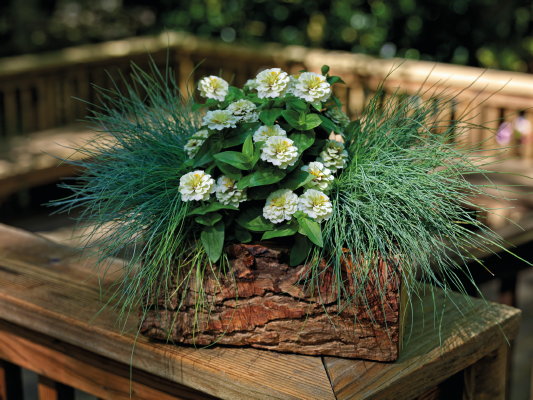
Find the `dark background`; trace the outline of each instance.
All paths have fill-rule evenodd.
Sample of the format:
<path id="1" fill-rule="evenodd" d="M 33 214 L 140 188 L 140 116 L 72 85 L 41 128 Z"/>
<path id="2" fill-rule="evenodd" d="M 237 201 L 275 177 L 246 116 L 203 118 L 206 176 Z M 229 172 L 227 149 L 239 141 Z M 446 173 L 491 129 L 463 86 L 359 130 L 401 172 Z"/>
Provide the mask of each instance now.
<path id="1" fill-rule="evenodd" d="M 380 56 L 388 58 L 392 56 L 526 72 L 533 71 L 533 2 L 526 0 L 352 0 L 316 1 L 292 0 L 279 1 L 265 0 L 154 0 L 149 1 L 97 0 L 3 0 L 0 4 L 0 57 L 56 49 L 68 46 L 116 39 L 138 35 L 160 33 L 166 29 L 190 32 L 201 37 L 218 37 L 227 42 L 259 43 L 268 42 L 343 50 Z"/>

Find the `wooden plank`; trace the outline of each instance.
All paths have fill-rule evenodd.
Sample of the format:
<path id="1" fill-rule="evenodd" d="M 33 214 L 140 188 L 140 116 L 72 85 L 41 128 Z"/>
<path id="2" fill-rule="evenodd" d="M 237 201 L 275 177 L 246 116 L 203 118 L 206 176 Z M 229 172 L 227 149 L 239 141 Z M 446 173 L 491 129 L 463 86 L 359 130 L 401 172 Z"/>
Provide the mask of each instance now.
<path id="1" fill-rule="evenodd" d="M 463 396 L 463 400 L 504 400 L 506 398 L 506 378 L 508 346 L 507 343 L 503 343 L 496 349 L 465 369 L 464 373 L 465 377 L 465 382 Z"/>
<path id="2" fill-rule="evenodd" d="M 23 399 L 23 386 L 21 370 L 19 366 L 4 360 L 0 360 L 0 400 L 4 400 Z"/>
<path id="3" fill-rule="evenodd" d="M 39 400 L 74 400 L 74 395 L 75 393 L 73 388 L 57 382 L 45 376 L 39 375 L 38 380 L 38 390 Z"/>
<path id="4" fill-rule="evenodd" d="M 412 333 L 401 353 L 397 362 L 389 364 L 323 357 L 338 400 L 360 398 L 371 399 L 394 399 L 411 398 L 424 392 L 485 356 L 505 343 L 499 324 L 510 341 L 517 336 L 520 324 L 520 311 L 507 306 L 491 303 L 492 312 L 482 300 L 472 299 L 474 316 L 460 294 L 454 299 L 465 314 L 466 319 L 448 299 L 445 304 L 443 292 L 436 289 L 435 301 L 438 311 L 446 305 L 439 334 L 433 329 L 433 323 L 439 324 L 435 317 L 431 294 L 425 293 L 423 306 L 417 302 L 413 303 L 414 312 L 412 325 L 408 322 L 406 329 L 406 336 Z"/>
<path id="5" fill-rule="evenodd" d="M 252 349 L 219 348 L 199 349 L 188 347 L 169 346 L 163 343 L 152 343 L 142 337 L 136 338 L 136 318 L 135 314 L 121 325 L 127 333 L 122 334 L 116 323 L 119 315 L 114 309 L 101 312 L 95 320 L 88 324 L 102 307 L 97 277 L 82 283 L 83 277 L 90 275 L 83 262 L 72 262 L 78 255 L 65 256 L 65 247 L 51 243 L 45 239 L 4 226 L 0 227 L 0 317 L 12 322 L 125 364 L 169 380 L 221 398 L 236 399 L 260 399 L 283 398 L 330 399 L 334 397 L 321 358 L 281 354 Z M 109 296 L 101 296 L 104 302 L 109 300 Z M 135 342 L 135 351 L 132 358 L 132 350 Z"/>
<path id="6" fill-rule="evenodd" d="M 130 370 L 129 366 L 95 354 L 64 342 L 28 329 L 0 320 L 0 357 L 39 374 L 39 392 L 41 397 L 53 399 L 73 393 L 73 387 L 102 399 L 125 400 L 142 400 L 147 399 L 170 400 L 188 399 L 192 400 L 211 399 L 216 398 L 193 390 L 181 385 L 169 382 L 160 378 L 137 369 L 133 369 L 130 382 Z"/>

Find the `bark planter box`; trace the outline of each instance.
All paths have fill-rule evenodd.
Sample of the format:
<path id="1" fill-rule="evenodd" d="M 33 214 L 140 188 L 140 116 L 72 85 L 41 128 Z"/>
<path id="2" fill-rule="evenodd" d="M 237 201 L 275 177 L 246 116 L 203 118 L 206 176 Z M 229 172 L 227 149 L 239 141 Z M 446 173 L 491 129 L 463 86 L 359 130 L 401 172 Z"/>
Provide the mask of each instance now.
<path id="1" fill-rule="evenodd" d="M 380 262 L 378 266 L 379 283 L 373 278 L 366 281 L 365 293 L 369 303 L 364 304 L 358 296 L 347 304 L 346 299 L 340 304 L 340 314 L 337 293 L 331 289 L 331 269 L 326 269 L 319 286 L 312 291 L 305 289 L 299 279 L 306 274 L 306 265 L 290 267 L 288 263 L 290 248 L 261 242 L 254 244 L 239 244 L 228 246 L 227 251 L 230 261 L 230 272 L 218 284 L 213 276 L 205 276 L 204 287 L 208 301 L 213 304 L 209 312 L 199 313 L 195 324 L 195 279 L 191 278 L 187 287 L 176 290 L 175 280 L 168 292 L 178 294 L 170 299 L 163 297 L 145 299 L 150 308 L 143 318 L 141 313 L 141 333 L 151 338 L 201 346 L 215 342 L 220 345 L 251 346 L 255 348 L 309 355 L 326 355 L 382 361 L 395 361 L 399 355 L 406 311 L 407 297 L 399 273 L 400 265 Z M 353 294 L 357 285 L 350 274 L 346 274 Z M 386 287 L 384 297 L 379 291 L 377 286 Z M 178 300 L 183 298 L 183 303 L 178 310 Z"/>

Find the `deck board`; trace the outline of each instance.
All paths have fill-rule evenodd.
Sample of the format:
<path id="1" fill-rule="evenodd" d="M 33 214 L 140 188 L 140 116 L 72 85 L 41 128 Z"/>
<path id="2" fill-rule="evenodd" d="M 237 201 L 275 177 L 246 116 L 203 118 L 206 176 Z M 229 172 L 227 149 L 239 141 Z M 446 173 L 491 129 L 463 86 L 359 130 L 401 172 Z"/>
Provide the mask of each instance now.
<path id="1" fill-rule="evenodd" d="M 189 346 L 174 346 L 151 341 L 139 335 L 131 363 L 135 368 L 217 397 L 228 399 L 335 399 L 356 399 L 363 398 L 396 399 L 411 398 L 473 363 L 496 348 L 505 341 L 496 320 L 511 341 L 516 335 L 520 324 L 520 310 L 492 303 L 495 320 L 482 300 L 472 299 L 478 319 L 471 314 L 465 319 L 449 300 L 446 305 L 441 333 L 442 343 L 440 347 L 438 333 L 433 328 L 434 306 L 429 292 L 423 295 L 424 305 L 413 303 L 415 311 L 411 337 L 405 345 L 399 360 L 394 363 L 383 363 L 327 357 L 322 358 L 276 353 L 249 348 L 215 347 L 207 349 L 195 349 Z M 124 323 L 125 334 L 115 324 L 119 313 L 112 309 L 105 309 L 91 322 L 109 296 L 101 294 L 97 277 L 86 280 L 91 274 L 90 261 L 75 261 L 80 256 L 71 249 L 29 233 L 0 224 L 0 318 L 122 363 L 129 365 L 136 332 L 136 315 Z M 443 301 L 442 291 L 437 290 L 436 303 L 440 307 Z M 113 277 L 107 277 L 103 282 L 104 289 L 112 285 Z M 411 330 L 411 324 L 406 324 L 407 335 Z"/>
<path id="2" fill-rule="evenodd" d="M 91 272 L 83 263 L 79 264 L 74 261 L 77 257 L 72 250 L 19 230 L 0 226 L 0 318 L 78 346 L 82 348 L 129 365 L 135 339 L 136 315 L 124 324 L 125 331 L 131 331 L 123 334 L 115 325 L 119 313 L 114 310 L 104 310 L 89 326 L 89 322 L 102 307 L 97 278 L 82 282 Z M 334 399 L 331 387 L 320 357 L 308 357 L 275 353 L 247 348 L 216 347 L 207 349 L 195 349 L 191 347 L 181 347 L 151 342 L 140 335 L 135 345 L 132 364 L 136 368 L 218 397 L 229 399 Z"/>

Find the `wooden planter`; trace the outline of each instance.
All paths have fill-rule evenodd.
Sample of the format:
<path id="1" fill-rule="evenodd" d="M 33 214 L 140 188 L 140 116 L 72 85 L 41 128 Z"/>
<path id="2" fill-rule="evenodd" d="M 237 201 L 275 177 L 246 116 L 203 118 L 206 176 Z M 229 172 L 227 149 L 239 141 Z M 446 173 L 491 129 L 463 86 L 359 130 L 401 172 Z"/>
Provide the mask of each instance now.
<path id="1" fill-rule="evenodd" d="M 198 315 L 194 335 L 193 330 L 195 314 L 194 302 L 195 294 L 195 281 L 191 279 L 187 288 L 182 306 L 178 311 L 178 300 L 184 293 L 173 285 L 168 292 L 178 294 L 169 300 L 163 297 L 147 299 L 150 309 L 141 321 L 141 333 L 151 338 L 165 340 L 169 338 L 175 343 L 195 344 L 200 347 L 215 342 L 222 345 L 251 346 L 256 348 L 310 355 L 326 355 L 382 361 L 395 361 L 399 355 L 403 329 L 401 316 L 406 314 L 406 296 L 401 294 L 403 289 L 397 264 L 379 262 L 379 285 L 386 286 L 386 294 L 382 299 L 376 287 L 376 279 L 367 279 L 365 289 L 368 302 L 365 306 L 360 299 L 353 300 L 347 307 L 345 300 L 341 307 L 342 311 L 338 314 L 337 293 L 330 288 L 331 268 L 326 268 L 320 286 L 311 292 L 298 283 L 299 278 L 307 273 L 306 266 L 290 267 L 288 263 L 290 248 L 263 243 L 230 245 L 227 250 L 230 261 L 230 273 L 218 285 L 213 276 L 205 276 L 204 287 L 208 299 L 213 305 L 210 311 Z M 347 274 L 352 289 L 356 287 L 351 274 Z"/>

